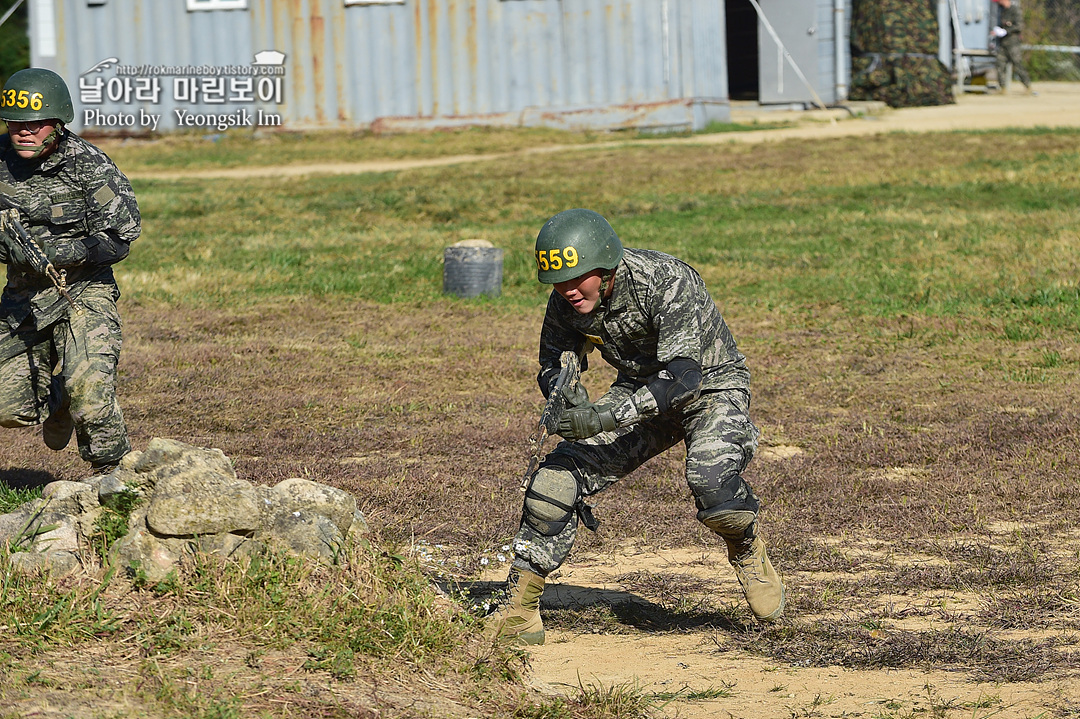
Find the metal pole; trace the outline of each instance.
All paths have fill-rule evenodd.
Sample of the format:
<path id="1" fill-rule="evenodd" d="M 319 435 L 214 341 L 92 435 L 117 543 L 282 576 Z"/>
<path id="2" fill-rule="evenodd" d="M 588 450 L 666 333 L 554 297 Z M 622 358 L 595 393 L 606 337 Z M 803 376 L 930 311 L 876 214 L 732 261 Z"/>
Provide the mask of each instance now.
<path id="1" fill-rule="evenodd" d="M 2 26 L 22 3 L 25 0 L 17 0 L 4 14 L 0 19 L 0 26 Z"/>
<path id="2" fill-rule="evenodd" d="M 970 75 L 967 58 L 964 54 L 964 49 L 958 10 L 956 4 L 956 0 L 949 0 L 953 30 L 955 50 L 954 55 L 954 62 L 956 66 L 957 80 L 957 84 L 960 90 L 963 89 L 967 79 Z"/>
<path id="3" fill-rule="evenodd" d="M 834 0 L 834 49 L 835 71 L 835 88 L 836 102 L 842 102 L 847 99 L 847 84 L 844 77 L 845 66 L 844 59 L 843 44 L 845 19 L 845 0 Z"/>
<path id="4" fill-rule="evenodd" d="M 817 106 L 822 109 L 827 108 L 794 60 L 790 53 L 789 53 L 765 15 L 757 0 L 749 0 L 755 9 L 758 15 L 760 20 L 796 74 L 811 94 Z"/>

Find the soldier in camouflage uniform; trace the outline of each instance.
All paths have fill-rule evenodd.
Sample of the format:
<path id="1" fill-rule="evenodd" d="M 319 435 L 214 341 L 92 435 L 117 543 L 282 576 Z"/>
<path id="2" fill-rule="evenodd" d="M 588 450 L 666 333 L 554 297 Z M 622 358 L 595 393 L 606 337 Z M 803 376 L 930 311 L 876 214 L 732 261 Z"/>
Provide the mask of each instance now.
<path id="1" fill-rule="evenodd" d="M 993 29 L 993 35 L 997 38 L 996 65 L 999 87 L 1004 90 L 1008 72 L 1007 65 L 1011 63 L 1017 75 L 1029 93 L 1034 95 L 1030 78 L 1023 63 L 1021 43 L 1022 23 L 1022 14 L 1019 1 L 1005 0 L 993 0 L 999 4 L 999 16 L 998 23 Z"/>
<path id="2" fill-rule="evenodd" d="M 8 134 L 0 137 L 0 192 L 4 205 L 17 208 L 22 224 L 56 270 L 64 275 L 70 303 L 46 276 L 38 272 L 11 230 L 0 232 L 0 261 L 7 265 L 7 284 L 0 299 L 0 427 L 19 427 L 43 424 L 43 440 L 54 451 L 66 447 L 74 430 L 81 456 L 97 472 L 109 471 L 131 448 L 116 394 L 117 367 L 121 346 L 121 322 L 116 305 L 119 294 L 111 266 L 127 257 L 130 243 L 140 235 L 140 213 L 129 181 L 103 152 L 64 127 L 75 118 L 70 95 L 62 78 L 48 70 L 33 68 L 12 74 L 0 96 L 0 118 L 7 122 Z"/>
<path id="3" fill-rule="evenodd" d="M 558 432 L 563 439 L 529 480 L 503 607 L 489 620 L 489 637 L 525 644 L 543 643 L 545 636 L 538 606 L 547 576 L 565 561 L 574 543 L 579 516 L 588 527 L 593 520 L 584 499 L 603 490 L 647 461 L 681 441 L 686 445 L 686 479 L 699 511 L 696 518 L 725 541 L 729 557 L 753 614 L 761 621 L 772 621 L 781 615 L 785 602 L 783 583 L 769 561 L 757 521 L 759 501 L 741 474 L 755 451 L 759 432 L 748 417 L 750 374 L 730 332 L 697 271 L 674 257 L 655 251 L 625 248 L 604 217 L 585 209 L 572 209 L 550 218 L 535 241 L 539 282 L 553 284 L 540 337 L 538 384 L 547 397 L 560 372 L 560 355 L 568 349 L 582 354 L 590 344 L 619 374 L 608 391 L 593 404 L 580 384 L 567 398 L 570 407 L 560 420 Z"/>

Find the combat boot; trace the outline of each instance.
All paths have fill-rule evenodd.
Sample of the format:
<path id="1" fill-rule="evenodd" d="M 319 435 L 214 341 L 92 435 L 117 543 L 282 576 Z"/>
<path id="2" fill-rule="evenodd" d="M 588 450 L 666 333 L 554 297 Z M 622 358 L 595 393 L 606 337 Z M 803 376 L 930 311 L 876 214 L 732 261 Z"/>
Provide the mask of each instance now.
<path id="1" fill-rule="evenodd" d="M 106 462 L 91 462 L 91 477 L 105 476 L 113 473 L 117 468 L 119 464 L 119 461 L 110 461 Z"/>
<path id="2" fill-rule="evenodd" d="M 752 612 L 759 621 L 771 622 L 779 618 L 784 610 L 786 601 L 785 590 L 781 579 L 769 560 L 763 539 L 755 531 L 756 523 L 750 526 L 743 537 L 735 539 L 724 538 L 727 545 L 729 561 L 735 570 L 736 576 Z"/>
<path id="3" fill-rule="evenodd" d="M 70 399 L 62 381 L 59 377 L 54 377 L 51 383 L 48 403 L 50 410 L 49 415 L 42 424 L 42 434 L 45 444 L 51 449 L 57 451 L 63 450 L 68 444 L 73 433 L 74 421 L 70 411 Z"/>
<path id="4" fill-rule="evenodd" d="M 510 570 L 507 582 L 506 593 L 499 609 L 488 618 L 485 636 L 489 641 L 519 645 L 542 645 L 546 640 L 539 607 L 546 579 L 529 571 L 520 570 L 515 567 Z"/>

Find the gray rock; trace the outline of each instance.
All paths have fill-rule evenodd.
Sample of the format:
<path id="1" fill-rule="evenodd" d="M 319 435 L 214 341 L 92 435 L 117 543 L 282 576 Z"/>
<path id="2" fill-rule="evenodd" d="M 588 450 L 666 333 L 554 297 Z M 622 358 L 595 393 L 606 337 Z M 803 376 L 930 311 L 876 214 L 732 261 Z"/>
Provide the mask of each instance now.
<path id="1" fill-rule="evenodd" d="M 25 504 L 16 511 L 0 515 L 0 543 L 14 545 L 20 537 L 22 532 L 26 527 L 32 515 L 28 508 L 28 504 Z"/>
<path id="2" fill-rule="evenodd" d="M 232 558 L 259 554 L 275 543 L 293 552 L 323 561 L 335 561 L 348 535 L 369 530 L 352 494 L 302 478 L 287 479 L 272 487 L 256 486 L 237 478 L 231 462 L 220 450 L 198 448 L 173 440 L 153 438 L 144 452 L 129 452 L 112 474 L 83 483 L 53 482 L 43 490 L 43 496 L 0 518 L 0 542 L 8 542 L 20 557 L 10 565 L 20 571 L 68 572 L 80 567 L 79 549 L 90 546 L 102 513 L 120 512 L 127 523 L 127 534 L 116 541 L 110 551 L 112 561 L 139 573 L 147 582 L 159 582 L 168 577 L 182 559 L 200 553 Z"/>
<path id="3" fill-rule="evenodd" d="M 97 491 L 91 486 L 82 482 L 56 481 L 45 486 L 42 491 L 42 498 L 48 500 L 48 508 L 52 511 L 75 515 L 97 509 L 100 505 Z"/>
<path id="4" fill-rule="evenodd" d="M 185 473 L 171 476 L 158 483 L 155 494 L 150 500 L 147 522 L 150 529 L 160 535 L 192 536 L 225 532 L 251 532 L 258 528 L 261 514 L 257 495 L 249 482 L 210 474 Z"/>
<path id="5" fill-rule="evenodd" d="M 25 504 L 15 512 L 0 516 L 0 539 L 9 545 L 12 551 L 19 552 L 31 549 L 40 536 L 44 536 L 59 529 L 65 522 L 70 524 L 75 521 L 71 516 L 56 512 L 46 511 L 47 501 L 37 499 Z"/>
<path id="6" fill-rule="evenodd" d="M 212 554 L 227 558 L 236 558 L 260 554 L 265 551 L 265 543 L 246 536 L 230 533 L 221 533 L 213 535 L 202 536 L 197 539 L 195 545 L 198 551 L 205 554 Z"/>
<path id="7" fill-rule="evenodd" d="M 269 535 L 272 540 L 299 554 L 313 556 L 326 561 L 335 561 L 344 545 L 344 535 L 330 519 L 322 515 L 300 510 L 287 513 L 280 514 L 269 531 Z"/>
<path id="8" fill-rule="evenodd" d="M 330 519 L 342 534 L 347 534 L 357 511 L 356 499 L 350 494 L 342 490 L 301 478 L 291 478 L 282 481 L 273 487 L 270 500 L 277 508 L 284 508 L 288 512 L 300 510 L 322 515 Z"/>
<path id="9" fill-rule="evenodd" d="M 48 523 L 38 525 L 40 533 L 36 534 L 30 546 L 30 551 L 47 555 L 59 552 L 68 552 L 73 554 L 79 551 L 79 529 L 77 517 L 55 513 L 50 513 L 43 516 L 48 519 Z"/>
<path id="10" fill-rule="evenodd" d="M 80 560 L 76 554 L 64 551 L 45 554 L 34 552 L 19 552 L 11 555 L 9 560 L 12 571 L 25 574 L 48 573 L 58 576 L 63 576 L 71 573 L 81 566 Z"/>
<path id="11" fill-rule="evenodd" d="M 166 579 L 176 568 L 182 557 L 190 553 L 190 541 L 164 537 L 157 537 L 144 527 L 137 527 L 115 543 L 112 549 L 113 561 L 117 561 L 125 568 L 139 572 L 147 582 L 156 583 Z"/>
<path id="12" fill-rule="evenodd" d="M 350 529 L 350 534 L 365 534 L 371 531 L 362 512 L 358 508 L 354 514 L 352 523 Z"/>
<path id="13" fill-rule="evenodd" d="M 190 466 L 195 465 L 218 474 L 235 477 L 235 472 L 231 463 L 220 449 L 212 449 L 196 448 L 174 440 L 159 438 L 153 438 L 146 451 L 131 459 L 130 463 L 121 462 L 119 469 L 129 466 L 137 474 L 152 474 L 160 479 L 187 470 Z"/>
<path id="14" fill-rule="evenodd" d="M 135 473 L 118 468 L 113 472 L 101 478 L 98 488 L 99 503 L 114 509 L 120 508 L 123 496 L 132 494 L 138 497 L 145 497 L 144 488 L 140 486 Z"/>

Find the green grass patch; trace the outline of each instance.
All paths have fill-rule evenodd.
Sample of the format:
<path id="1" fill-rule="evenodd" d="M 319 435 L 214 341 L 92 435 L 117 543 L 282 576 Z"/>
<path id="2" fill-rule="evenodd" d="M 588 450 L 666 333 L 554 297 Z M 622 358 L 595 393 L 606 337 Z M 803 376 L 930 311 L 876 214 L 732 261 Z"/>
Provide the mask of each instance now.
<path id="1" fill-rule="evenodd" d="M 847 141 L 825 142 L 821 151 L 788 143 L 754 148 L 752 158 L 741 147 L 663 147 L 591 150 L 407 172 L 281 180 L 136 181 L 146 232 L 119 270 L 123 289 L 137 300 L 204 306 L 234 306 L 279 297 L 341 297 L 393 303 L 442 299 L 442 252 L 460 239 L 483 238 L 504 249 L 502 305 L 534 307 L 548 290 L 536 283 L 531 244 L 545 218 L 569 206 L 589 206 L 607 215 L 627 245 L 667 251 L 697 266 L 721 303 L 730 296 L 750 304 L 793 309 L 837 305 L 853 316 L 951 318 L 1018 341 L 1080 330 L 1080 306 L 1075 275 L 1075 208 L 1080 202 L 1080 154 L 1074 150 L 1073 133 L 885 135 L 870 148 Z M 995 164 L 984 159 L 991 151 L 1010 160 Z"/>
<path id="2" fill-rule="evenodd" d="M 384 672 L 417 672 L 416 687 L 441 686 L 497 716 L 562 718 L 646 715 L 664 701 L 723 701 L 739 687 L 678 688 L 652 694 L 630 685 L 580 687 L 581 697 L 539 700 L 501 695 L 523 677 L 524 655 L 476 653 L 477 619 L 432 589 L 431 580 L 392 548 L 418 540 L 444 547 L 446 563 L 430 570 L 475 578 L 483 551 L 504 544 L 517 525 L 522 461 L 538 407 L 534 342 L 549 288 L 536 283 L 532 241 L 545 219 L 566 207 L 592 207 L 608 217 L 627 245 L 667 251 L 697 266 L 729 320 L 754 375 L 754 417 L 764 434 L 749 476 L 766 504 L 771 557 L 791 583 L 791 622 L 747 633 L 748 612 L 732 583 L 704 587 L 679 574 L 626 573 L 615 580 L 640 601 L 544 609 L 552 634 L 706 632 L 730 650 L 750 651 L 790 667 L 957 668 L 993 681 L 1036 680 L 1077 662 L 1058 639 L 987 636 L 990 617 L 941 613 L 933 626 L 898 628 L 870 599 L 903 590 L 919 606 L 946 591 L 975 591 L 1001 626 L 1075 631 L 1075 577 L 1035 553 L 963 550 L 944 540 L 1006 532 L 1073 532 L 1077 513 L 1075 350 L 1080 321 L 1076 209 L 1080 195 L 1077 132 L 1026 130 L 763 144 L 600 143 L 582 135 L 573 151 L 527 154 L 456 166 L 374 174 L 194 181 L 139 178 L 139 169 L 191 169 L 375 157 L 512 152 L 529 144 L 571 144 L 561 135 L 454 133 L 396 139 L 352 136 L 182 137 L 158 144 L 127 144 L 115 154 L 133 174 L 145 231 L 117 272 L 128 331 L 120 375 L 123 405 L 137 446 L 153 436 L 175 436 L 225 450 L 242 478 L 265 484 L 300 475 L 355 493 L 385 546 L 357 546 L 334 568 L 274 555 L 250 561 L 195 560 L 160 583 L 136 575 L 133 589 L 88 571 L 91 580 L 20 576 L 0 557 L 0 666 L 9 678 L 0 703 L 62 686 L 107 691 L 91 670 L 102 657 L 123 656 L 131 705 L 179 716 L 363 716 Z M 615 552 L 627 538 L 663 547 L 717 547 L 692 515 L 678 449 L 648 464 L 602 499 L 603 532 L 580 534 L 575 551 Z M 489 240 L 505 251 L 501 298 L 463 301 L 441 295 L 444 247 L 470 237 Z M 44 480 L 84 476 L 76 454 L 48 452 L 36 436 L 12 434 L 8 476 Z M 969 552 L 971 566 L 920 561 L 901 571 L 893 551 L 944 557 Z M 853 555 L 846 538 L 868 535 L 888 557 Z M 870 576 L 813 583 L 809 572 L 867 572 Z M 98 531 L 107 547 L 123 526 L 120 512 Z M 605 367 L 595 366 L 585 379 L 595 397 L 604 388 Z M 36 494 L 0 494 L 10 511 Z M 947 549 L 903 545 L 913 535 Z M 780 448 L 799 452 L 767 459 Z"/>
<path id="3" fill-rule="evenodd" d="M 140 498 L 138 493 L 131 491 L 122 491 L 113 496 L 109 506 L 103 506 L 95 524 L 91 542 L 93 548 L 99 557 L 103 560 L 107 558 L 109 548 L 118 540 L 127 535 L 129 522 L 131 513 Z"/>
<path id="4" fill-rule="evenodd" d="M 13 488 L 0 481 L 0 514 L 11 512 L 17 509 L 26 503 L 41 496 L 41 488 Z"/>

